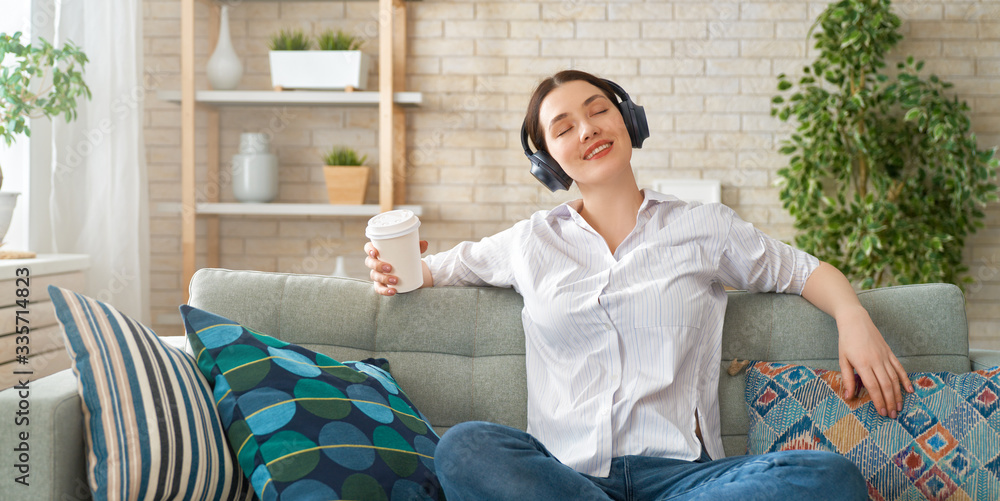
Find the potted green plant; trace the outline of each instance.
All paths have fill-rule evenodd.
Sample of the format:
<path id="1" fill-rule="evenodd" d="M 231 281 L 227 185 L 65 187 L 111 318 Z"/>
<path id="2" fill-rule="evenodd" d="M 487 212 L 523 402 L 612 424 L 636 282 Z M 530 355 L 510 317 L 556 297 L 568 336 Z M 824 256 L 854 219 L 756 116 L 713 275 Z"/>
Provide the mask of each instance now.
<path id="1" fill-rule="evenodd" d="M 359 157 L 356 151 L 348 147 L 335 147 L 322 156 L 325 163 L 324 172 L 328 195 L 331 204 L 363 204 L 367 189 L 370 172 L 370 168 L 364 165 L 367 155 Z"/>
<path id="2" fill-rule="evenodd" d="M 783 74 L 779 76 L 779 95 L 773 98 L 772 115 L 799 124 L 779 152 L 790 157 L 789 164 L 778 171 L 781 201 L 795 220 L 797 246 L 840 268 L 858 287 L 868 288 L 886 285 L 935 282 L 961 283 L 967 268 L 963 263 L 963 250 L 967 236 L 982 226 L 984 204 L 997 200 L 995 151 L 978 149 L 975 135 L 970 130 L 967 104 L 947 94 L 951 85 L 932 75 L 926 78 L 921 75 L 923 64 L 907 57 L 892 73 L 884 71 L 886 55 L 901 40 L 899 18 L 892 13 L 889 0 L 844 0 L 833 3 L 820 15 L 810 34 L 816 40 L 817 58 L 795 82 Z"/>
<path id="3" fill-rule="evenodd" d="M 293 30 L 291 29 L 282 29 L 277 33 L 272 35 L 269 41 L 269 49 L 272 51 L 303 51 L 310 50 L 313 44 L 313 40 L 300 29 Z"/>
<path id="4" fill-rule="evenodd" d="M 92 94 L 83 79 L 83 69 L 88 60 L 85 54 L 71 42 L 67 41 L 63 48 L 57 49 L 42 38 L 38 44 L 25 44 L 20 40 L 21 32 L 16 32 L 12 35 L 0 32 L 0 126 L 0 136 L 9 147 L 21 133 L 28 137 L 31 133 L 29 119 L 62 116 L 68 122 L 76 118 L 77 99 L 81 97 L 90 98 Z M 0 240 L 6 233 L 15 205 L 18 193 L 0 192 Z M 4 177 L 0 170 L 0 186 Z"/>
<path id="5" fill-rule="evenodd" d="M 364 90 L 367 86 L 367 80 L 370 62 L 369 57 L 360 50 L 361 40 L 342 31 L 327 30 L 318 37 L 319 51 L 309 50 L 314 42 L 300 30 L 282 30 L 271 37 L 269 55 L 272 83 L 275 88 L 286 89 L 351 90 Z"/>
<path id="6" fill-rule="evenodd" d="M 318 45 L 320 50 L 335 51 L 355 51 L 360 50 L 362 43 L 360 39 L 341 30 L 326 30 L 318 37 Z"/>

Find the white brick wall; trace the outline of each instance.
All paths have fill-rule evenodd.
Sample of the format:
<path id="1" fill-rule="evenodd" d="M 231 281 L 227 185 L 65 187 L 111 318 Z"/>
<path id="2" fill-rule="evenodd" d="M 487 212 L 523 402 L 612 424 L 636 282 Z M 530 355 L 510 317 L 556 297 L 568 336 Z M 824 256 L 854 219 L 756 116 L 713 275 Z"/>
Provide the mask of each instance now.
<path id="1" fill-rule="evenodd" d="M 792 220 L 781 207 L 773 181 L 786 159 L 774 152 L 790 128 L 769 115 L 769 98 L 775 94 L 777 73 L 797 74 L 813 53 L 805 34 L 827 3 L 802 0 L 771 1 L 547 1 L 492 2 L 425 0 L 409 3 L 408 90 L 423 92 L 425 105 L 408 112 L 408 202 L 424 205 L 422 235 L 431 241 L 431 252 L 499 231 L 536 210 L 549 208 L 577 194 L 550 194 L 530 176 L 517 136 L 529 93 L 540 78 L 566 67 L 588 70 L 620 82 L 648 112 L 652 135 L 632 159 L 640 184 L 664 177 L 722 178 L 723 200 L 746 218 L 780 239 L 792 238 Z M 959 0 L 899 0 L 894 4 L 906 38 L 895 53 L 927 59 L 927 70 L 955 83 L 955 91 L 971 105 L 974 126 L 982 147 L 995 147 L 1000 136 L 1000 3 Z M 376 111 L 356 108 L 225 109 L 222 114 L 221 163 L 224 169 L 237 148 L 239 132 L 271 130 L 281 166 L 280 202 L 323 202 L 326 194 L 318 155 L 334 144 L 352 144 L 377 164 Z M 363 278 L 363 218 L 303 218 L 282 220 L 224 216 L 221 223 L 222 267 L 330 274 L 337 255 L 346 255 L 350 274 Z M 180 299 L 180 225 L 178 215 L 155 212 L 158 203 L 179 201 L 179 107 L 147 98 L 146 141 L 152 202 L 152 304 L 157 330 L 176 334 Z M 378 40 L 374 36 L 375 2 L 244 3 L 230 10 L 234 44 L 246 67 L 241 89 L 269 89 L 266 37 L 278 28 L 299 27 L 314 33 L 334 27 L 369 35 L 363 50 L 377 56 Z M 1000 208 L 989 207 L 987 227 L 971 239 L 968 254 L 973 283 L 967 291 L 972 346 L 1000 347 Z M 145 1 L 145 64 L 162 89 L 177 89 L 179 82 L 179 3 L 172 0 Z M 198 88 L 207 88 L 202 71 L 209 55 L 206 7 L 196 2 Z M 222 200 L 232 200 L 232 191 L 223 172 Z M 198 162 L 204 162 L 204 134 L 198 133 Z M 368 200 L 378 198 L 374 179 Z M 200 238 L 206 226 L 198 222 Z M 204 253 L 204 237 L 197 246 Z"/>

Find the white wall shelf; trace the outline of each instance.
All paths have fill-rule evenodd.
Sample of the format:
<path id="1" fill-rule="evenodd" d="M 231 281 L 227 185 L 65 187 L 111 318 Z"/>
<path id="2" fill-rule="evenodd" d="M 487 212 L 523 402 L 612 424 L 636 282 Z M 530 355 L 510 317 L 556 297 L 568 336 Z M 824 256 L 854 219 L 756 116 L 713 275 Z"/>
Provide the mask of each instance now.
<path id="1" fill-rule="evenodd" d="M 247 2 L 261 2 L 259 3 L 268 2 L 280 3 L 303 2 L 313 2 L 330 1 L 328 0 L 241 0 Z M 370 0 L 343 0 L 346 1 L 372 1 Z M 407 2 L 413 2 L 420 1 L 422 0 L 404 0 Z M 203 1 L 209 1 L 207 0 L 200 0 Z"/>
<path id="2" fill-rule="evenodd" d="M 228 91 L 200 90 L 195 92 L 195 102 L 205 104 L 220 106 L 273 106 L 277 105 L 296 106 L 363 106 L 378 107 L 380 100 L 379 92 L 363 91 L 350 92 L 336 91 L 272 91 L 262 90 Z M 404 107 L 414 107 L 422 104 L 422 92 L 394 92 L 393 97 L 395 103 Z M 181 103 L 181 92 L 177 90 L 162 90 L 157 92 L 157 97 L 163 101 Z"/>
<path id="3" fill-rule="evenodd" d="M 201 214 L 276 216 L 373 216 L 381 212 L 379 204 L 351 205 L 317 204 L 295 203 L 200 203 L 196 205 L 196 210 Z M 410 210 L 418 215 L 422 215 L 422 207 L 414 205 L 401 205 L 394 208 Z"/>
<path id="4" fill-rule="evenodd" d="M 347 205 L 295 203 L 197 203 L 195 209 L 198 215 L 274 216 L 278 217 L 297 216 L 363 217 L 370 217 L 382 212 L 379 204 Z M 162 203 L 157 206 L 158 211 L 164 213 L 180 213 L 182 208 L 180 203 Z M 394 208 L 409 210 L 418 216 L 422 215 L 422 206 L 416 205 L 399 205 Z"/>

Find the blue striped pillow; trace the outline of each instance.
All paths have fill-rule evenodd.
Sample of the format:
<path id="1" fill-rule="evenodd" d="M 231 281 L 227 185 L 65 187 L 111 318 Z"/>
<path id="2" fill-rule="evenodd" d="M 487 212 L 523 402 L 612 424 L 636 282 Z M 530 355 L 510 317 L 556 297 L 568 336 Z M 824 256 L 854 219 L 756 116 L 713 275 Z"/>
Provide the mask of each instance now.
<path id="1" fill-rule="evenodd" d="M 235 463 L 214 404 L 208 382 L 202 377 L 190 356 L 161 342 L 152 331 L 106 304 L 65 289 L 49 286 L 48 290 L 65 335 L 82 399 L 88 446 L 88 473 L 94 500 L 119 499 L 142 500 L 180 499 L 193 500 L 253 499 L 253 491 Z"/>

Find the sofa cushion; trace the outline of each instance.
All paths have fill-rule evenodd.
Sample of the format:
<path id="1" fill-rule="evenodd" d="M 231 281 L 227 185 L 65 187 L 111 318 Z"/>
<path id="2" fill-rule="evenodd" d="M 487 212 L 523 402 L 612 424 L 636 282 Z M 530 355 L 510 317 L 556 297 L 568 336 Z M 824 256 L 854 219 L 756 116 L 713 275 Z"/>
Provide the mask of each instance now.
<path id="1" fill-rule="evenodd" d="M 867 391 L 862 390 L 859 397 L 844 401 L 843 380 L 840 372 L 773 362 L 756 362 L 748 370 L 745 396 L 751 422 L 747 444 L 750 455 L 790 449 L 818 449 L 840 453 L 858 466 L 867 482 L 872 499 L 995 499 L 995 493 L 1000 491 L 1000 382 L 1000 367 L 960 374 L 945 372 L 908 374 L 916 389 L 912 395 L 904 392 L 903 409 L 895 419 L 879 416 Z"/>
<path id="2" fill-rule="evenodd" d="M 341 363 L 325 355 L 253 331 L 223 317 L 186 305 L 180 307 L 187 333 L 202 373 L 212 382 L 217 406 L 240 465 L 263 501 L 282 499 L 440 499 L 443 495 L 434 472 L 433 455 L 439 437 L 388 373 L 375 365 L 353 362 Z"/>
<path id="3" fill-rule="evenodd" d="M 65 289 L 49 286 L 48 291 L 67 341 L 66 346 L 72 359 L 83 407 L 88 455 L 88 476 L 93 499 L 253 499 L 253 490 L 236 467 L 206 380 L 200 375 L 192 357 L 161 342 L 151 330 L 106 304 Z"/>

